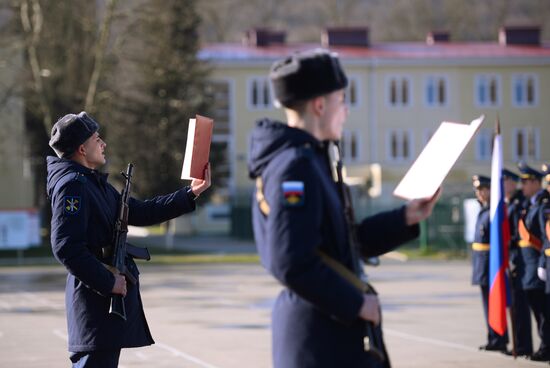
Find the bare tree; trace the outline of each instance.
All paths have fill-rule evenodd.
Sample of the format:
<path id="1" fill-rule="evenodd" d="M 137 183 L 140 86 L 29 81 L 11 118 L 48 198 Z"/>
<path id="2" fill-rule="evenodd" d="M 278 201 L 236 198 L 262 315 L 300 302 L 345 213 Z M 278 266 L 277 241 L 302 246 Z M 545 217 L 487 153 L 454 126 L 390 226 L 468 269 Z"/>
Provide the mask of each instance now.
<path id="1" fill-rule="evenodd" d="M 52 115 L 50 109 L 49 104 L 42 81 L 42 77 L 47 75 L 47 71 L 42 69 L 38 57 L 37 50 L 37 46 L 41 38 L 43 23 L 43 18 L 42 9 L 38 0 L 31 0 L 30 5 L 28 0 L 21 0 L 20 7 L 21 22 L 26 38 L 26 47 L 30 69 L 32 76 L 35 91 L 37 95 L 43 117 L 43 123 L 46 131 L 50 131 L 52 127 Z"/>
<path id="2" fill-rule="evenodd" d="M 85 110 L 91 113 L 95 113 L 95 107 L 94 103 L 99 80 L 103 69 L 103 63 L 109 38 L 114 13 L 116 8 L 117 0 L 107 0 L 107 10 L 100 28 L 100 37 L 95 47 L 94 58 L 94 67 L 90 79 L 85 101 Z"/>

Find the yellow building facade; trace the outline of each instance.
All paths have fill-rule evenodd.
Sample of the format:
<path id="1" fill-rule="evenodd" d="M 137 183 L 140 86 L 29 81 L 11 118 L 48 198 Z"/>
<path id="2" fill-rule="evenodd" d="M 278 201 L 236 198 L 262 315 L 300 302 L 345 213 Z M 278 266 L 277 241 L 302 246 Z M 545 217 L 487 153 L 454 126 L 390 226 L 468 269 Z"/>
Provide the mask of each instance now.
<path id="1" fill-rule="evenodd" d="M 485 115 L 484 123 L 445 181 L 444 186 L 447 193 L 471 192 L 471 175 L 478 173 L 489 175 L 493 133 L 496 120 L 500 119 L 503 137 L 505 166 L 515 171 L 517 162 L 524 161 L 537 168 L 550 160 L 550 145 L 544 143 L 550 138 L 550 45 L 540 42 L 540 31 L 536 27 L 502 28 L 499 41 L 474 43 L 456 43 L 448 41 L 449 37 L 425 42 L 369 44 L 367 28 L 340 29 L 326 30 L 323 44 L 285 44 L 283 33 L 264 30 L 252 30 L 243 44 L 223 44 L 205 45 L 198 56 L 212 65 L 211 79 L 225 90 L 220 105 L 227 106 L 224 115 L 229 130 L 225 138 L 228 167 L 228 193 L 238 196 L 250 192 L 253 183 L 248 179 L 246 165 L 249 134 L 258 119 L 266 117 L 284 120 L 283 111 L 274 107 L 272 93 L 268 80 L 269 68 L 273 62 L 295 51 L 318 47 L 325 47 L 339 54 L 350 82 L 347 92 L 349 115 L 342 141 L 348 176 L 366 180 L 370 177 L 381 185 L 380 202 L 392 201 L 392 191 L 442 121 L 467 123 L 481 115 Z"/>

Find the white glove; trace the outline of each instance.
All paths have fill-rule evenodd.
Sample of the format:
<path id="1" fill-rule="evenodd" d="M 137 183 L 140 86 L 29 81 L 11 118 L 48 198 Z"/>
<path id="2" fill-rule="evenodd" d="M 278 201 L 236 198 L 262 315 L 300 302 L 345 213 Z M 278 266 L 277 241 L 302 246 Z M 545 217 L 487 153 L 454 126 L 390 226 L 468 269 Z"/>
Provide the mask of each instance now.
<path id="1" fill-rule="evenodd" d="M 547 280 L 547 273 L 546 269 L 542 267 L 538 267 L 537 270 L 537 274 L 540 280 L 545 281 Z"/>

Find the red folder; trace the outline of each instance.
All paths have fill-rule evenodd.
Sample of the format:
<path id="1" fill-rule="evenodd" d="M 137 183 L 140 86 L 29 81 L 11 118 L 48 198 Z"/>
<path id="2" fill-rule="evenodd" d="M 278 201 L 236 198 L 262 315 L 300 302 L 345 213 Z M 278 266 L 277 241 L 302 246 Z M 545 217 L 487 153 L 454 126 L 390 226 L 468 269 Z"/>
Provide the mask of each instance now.
<path id="1" fill-rule="evenodd" d="M 204 179 L 204 169 L 209 161 L 209 157 L 213 126 L 213 119 L 198 115 L 197 114 L 195 119 L 189 119 L 189 123 L 186 148 L 181 178 L 190 180 L 193 179 Z"/>

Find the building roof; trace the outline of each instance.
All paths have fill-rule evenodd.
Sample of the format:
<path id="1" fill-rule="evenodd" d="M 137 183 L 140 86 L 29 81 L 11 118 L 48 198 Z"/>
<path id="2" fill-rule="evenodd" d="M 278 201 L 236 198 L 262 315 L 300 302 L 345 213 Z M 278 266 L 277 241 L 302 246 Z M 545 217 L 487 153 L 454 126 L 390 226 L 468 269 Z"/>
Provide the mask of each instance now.
<path id="1" fill-rule="evenodd" d="M 368 47 L 334 46 L 329 49 L 338 53 L 344 61 L 382 61 L 386 60 L 401 61 L 420 61 L 424 62 L 439 61 L 449 61 L 482 60 L 498 64 L 502 62 L 514 62 L 530 60 L 537 63 L 550 64 L 550 43 L 541 43 L 541 45 L 502 45 L 497 42 L 444 42 L 431 45 L 421 42 L 396 42 L 373 44 Z M 321 44 L 311 43 L 289 44 L 275 44 L 263 47 L 233 43 L 220 43 L 218 44 L 207 44 L 202 47 L 199 53 L 200 58 L 217 62 L 258 61 L 271 61 L 285 56 L 299 50 L 321 47 Z"/>

